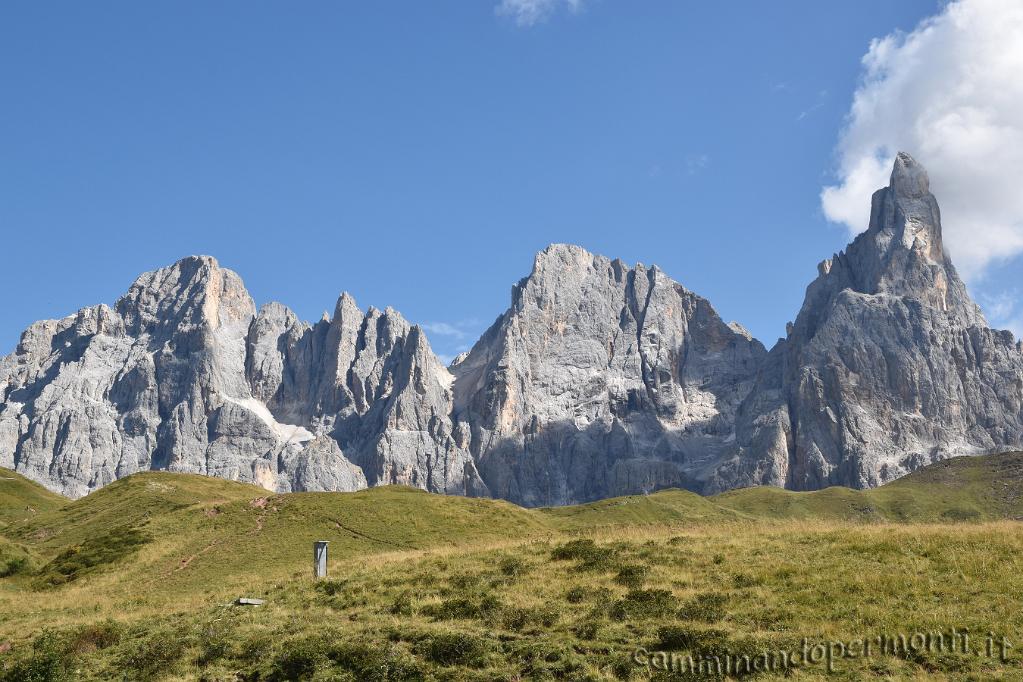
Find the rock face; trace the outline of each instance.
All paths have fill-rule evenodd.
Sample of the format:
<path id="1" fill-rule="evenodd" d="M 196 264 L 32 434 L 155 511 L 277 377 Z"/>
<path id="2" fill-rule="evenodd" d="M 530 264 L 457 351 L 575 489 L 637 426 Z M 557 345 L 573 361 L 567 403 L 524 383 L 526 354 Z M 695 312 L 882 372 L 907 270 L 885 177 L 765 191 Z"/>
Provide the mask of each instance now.
<path id="1" fill-rule="evenodd" d="M 631 268 L 572 246 L 555 245 L 538 254 L 531 275 L 513 288 L 511 308 L 489 329 L 471 351 L 454 363 L 456 416 L 471 432 L 470 449 L 492 494 L 526 505 L 556 505 L 672 486 L 695 487 L 733 447 L 735 412 L 751 390 L 766 349 L 739 327 L 726 325 L 707 302 L 653 268 Z"/>
<path id="2" fill-rule="evenodd" d="M 756 481 L 806 490 L 832 485 L 868 487 L 882 484 L 938 459 L 1019 448 L 1023 441 L 1023 355 L 1011 332 L 989 329 L 978 307 L 973 303 L 943 247 L 939 209 L 924 169 L 907 154 L 897 155 L 889 187 L 874 193 L 869 227 L 842 253 L 819 264 L 819 276 L 808 288 L 804 304 L 787 337 L 773 351 L 738 429 L 745 447 L 733 468 L 770 472 L 758 480 L 722 476 L 717 488 Z"/>
<path id="3" fill-rule="evenodd" d="M 250 325 L 243 355 L 251 396 L 278 418 L 334 439 L 351 461 L 358 465 L 371 485 L 405 484 L 436 492 L 470 495 L 487 495 L 487 491 L 465 446 L 466 434 L 454 427 L 451 419 L 453 378 L 432 351 L 420 326 L 412 326 L 394 309 L 361 311 L 349 294 L 341 294 L 332 318 L 311 326 L 299 321 L 291 311 L 276 302 L 263 307 Z"/>
<path id="4" fill-rule="evenodd" d="M 450 419 L 452 378 L 430 350 L 422 331 L 393 311 L 361 313 L 347 294 L 340 298 L 334 318 L 310 327 L 280 304 L 267 304 L 258 314 L 239 277 L 207 257 L 191 257 L 162 270 L 142 275 L 113 309 L 101 305 L 61 320 L 39 322 L 26 330 L 15 353 L 0 360 L 0 465 L 15 469 L 68 496 L 81 496 L 115 479 L 147 468 L 191 472 L 256 483 L 272 490 L 357 490 L 371 483 L 405 483 L 440 492 L 487 494 L 467 453 L 457 445 Z"/>
<path id="5" fill-rule="evenodd" d="M 256 309 L 238 276 L 207 257 L 192 257 L 139 278 L 113 308 L 101 305 L 28 327 L 14 353 L 0 360 L 0 463 L 69 496 L 79 496 L 140 469 L 165 469 L 253 482 L 274 491 L 350 490 L 397 482 L 441 493 L 501 497 L 526 505 L 558 505 L 678 485 L 705 493 L 754 484 L 809 489 L 838 484 L 861 488 L 881 484 L 940 458 L 1023 447 L 1023 353 L 1011 333 L 989 329 L 943 249 L 938 205 L 929 190 L 926 172 L 907 154 L 898 155 L 889 187 L 875 193 L 870 226 L 844 252 L 824 262 L 789 333 L 769 353 L 739 325 L 723 323 L 709 303 L 652 267 L 630 267 L 568 245 L 554 245 L 537 255 L 531 274 L 513 287 L 511 306 L 470 350 L 446 369 L 433 353 L 422 330 L 391 309 L 363 311 L 344 293 L 331 316 L 310 326 L 277 302 Z"/>

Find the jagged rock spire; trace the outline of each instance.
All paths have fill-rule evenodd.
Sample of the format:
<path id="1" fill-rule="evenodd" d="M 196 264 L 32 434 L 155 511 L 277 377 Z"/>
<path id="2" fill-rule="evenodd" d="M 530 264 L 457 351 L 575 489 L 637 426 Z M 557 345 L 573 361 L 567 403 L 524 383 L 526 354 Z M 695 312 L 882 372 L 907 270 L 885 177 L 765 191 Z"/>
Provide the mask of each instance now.
<path id="1" fill-rule="evenodd" d="M 908 153 L 899 151 L 896 156 L 890 178 L 890 188 L 899 196 L 907 198 L 924 198 L 930 196 L 929 178 L 925 169 Z"/>
<path id="2" fill-rule="evenodd" d="M 874 192 L 869 228 L 855 238 L 846 250 L 821 263 L 818 268 L 819 276 L 808 288 L 805 302 L 794 326 L 796 335 L 812 336 L 821 314 L 842 291 L 849 290 L 869 295 L 885 294 L 919 302 L 945 312 L 958 326 L 986 325 L 983 315 L 968 293 L 943 245 L 940 211 L 937 201 L 930 191 L 928 175 L 923 166 L 905 152 L 899 152 L 895 159 L 889 186 Z"/>
<path id="3" fill-rule="evenodd" d="M 824 262 L 786 339 L 775 350 L 755 399 L 769 405 L 775 417 L 766 421 L 762 412 L 750 411 L 750 434 L 765 433 L 757 424 L 784 424 L 788 459 L 784 485 L 802 490 L 836 484 L 863 487 L 878 485 L 941 457 L 981 452 L 999 445 L 1016 447 L 1023 439 L 1020 405 L 1023 398 L 1023 359 L 1011 338 L 989 329 L 943 247 L 940 211 L 923 166 L 903 151 L 895 158 L 889 186 L 873 193 L 870 226 L 843 252 Z M 767 459 L 778 463 L 777 450 Z"/>

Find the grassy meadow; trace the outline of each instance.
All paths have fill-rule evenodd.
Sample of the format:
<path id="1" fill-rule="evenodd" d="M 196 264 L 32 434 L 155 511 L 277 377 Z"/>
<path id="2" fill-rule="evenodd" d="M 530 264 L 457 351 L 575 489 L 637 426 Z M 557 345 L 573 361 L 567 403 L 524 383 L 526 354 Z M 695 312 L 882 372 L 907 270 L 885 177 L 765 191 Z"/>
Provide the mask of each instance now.
<path id="1" fill-rule="evenodd" d="M 944 461 L 881 489 L 861 492 L 835 488 L 807 494 L 756 488 L 706 498 L 676 490 L 562 508 L 529 511 L 504 502 L 438 496 L 404 488 L 379 488 L 352 494 L 309 493 L 276 495 L 252 486 L 196 476 L 159 473 L 138 474 L 70 503 L 0 469 L 0 680 L 330 680 L 955 679 L 1023 679 L 1023 576 L 1023 454 Z M 330 540 L 330 578 L 312 580 L 312 541 Z M 262 607 L 236 606 L 239 596 L 264 599 Z"/>

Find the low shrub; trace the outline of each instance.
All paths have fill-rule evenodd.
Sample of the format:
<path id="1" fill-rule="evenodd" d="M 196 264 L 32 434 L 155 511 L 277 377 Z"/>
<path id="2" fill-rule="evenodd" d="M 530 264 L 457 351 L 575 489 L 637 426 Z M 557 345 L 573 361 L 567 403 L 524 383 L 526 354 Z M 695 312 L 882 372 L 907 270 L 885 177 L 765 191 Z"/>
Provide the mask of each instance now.
<path id="1" fill-rule="evenodd" d="M 677 615 L 680 620 L 695 621 L 707 623 L 716 623 L 725 617 L 728 599 L 727 595 L 717 592 L 708 592 L 699 594 L 687 603 L 679 610 Z"/>
<path id="2" fill-rule="evenodd" d="M 618 572 L 615 578 L 615 582 L 626 587 L 636 589 L 641 588 L 646 581 L 649 574 L 649 568 L 643 565 L 629 564 L 621 567 Z"/>
<path id="3" fill-rule="evenodd" d="M 390 608 L 390 612 L 395 615 L 410 616 L 414 613 L 413 595 L 411 591 L 405 590 L 396 597 Z"/>
<path id="4" fill-rule="evenodd" d="M 583 640 L 595 640 L 601 628 L 601 624 L 598 620 L 587 619 L 573 626 L 572 632 L 579 638 Z"/>
<path id="5" fill-rule="evenodd" d="M 553 606 L 549 606 L 538 609 L 537 614 L 537 619 L 540 624 L 547 628 L 550 628 L 557 624 L 560 619 L 560 612 Z"/>
<path id="6" fill-rule="evenodd" d="M 657 631 L 658 637 L 658 648 L 665 650 L 688 650 L 692 649 L 697 641 L 692 629 L 687 626 L 674 624 L 660 627 Z"/>
<path id="7" fill-rule="evenodd" d="M 69 649 L 77 655 L 85 654 L 96 651 L 107 649 L 120 643 L 126 630 L 123 626 L 115 621 L 109 619 L 103 622 L 82 626 L 71 632 L 68 638 Z"/>
<path id="8" fill-rule="evenodd" d="M 980 512 L 973 510 L 952 508 L 941 512 L 941 517 L 946 520 L 957 522 L 975 521 L 979 520 L 981 516 Z"/>
<path id="9" fill-rule="evenodd" d="M 420 680 L 425 678 L 426 672 L 415 658 L 393 646 L 383 649 L 361 643 L 339 642 L 328 646 L 327 657 L 333 664 L 350 673 L 360 682 L 382 682 L 412 680 Z"/>
<path id="10" fill-rule="evenodd" d="M 532 614 L 530 609 L 514 607 L 505 610 L 502 617 L 502 625 L 507 629 L 515 631 L 520 631 L 526 628 L 530 624 Z"/>
<path id="11" fill-rule="evenodd" d="M 195 661 L 197 666 L 205 668 L 222 659 L 228 657 L 232 650 L 232 645 L 234 638 L 234 628 L 229 624 L 219 620 L 213 620 L 202 624 L 199 629 L 198 638 L 198 646 L 199 650 Z"/>
<path id="12" fill-rule="evenodd" d="M 560 619 L 561 615 L 555 607 L 551 606 L 529 608 L 519 607 L 504 609 L 502 617 L 502 624 L 508 629 L 518 631 L 524 630 L 530 625 L 539 625 L 545 628 L 552 628 Z"/>
<path id="13" fill-rule="evenodd" d="M 335 596 L 343 593 L 348 583 L 348 580 L 335 580 L 323 579 L 325 580 L 320 580 L 315 583 L 315 589 L 316 591 L 328 596 Z"/>
<path id="14" fill-rule="evenodd" d="M 523 575 L 527 570 L 527 563 L 521 557 L 509 556 L 502 559 L 499 565 L 499 569 L 503 575 L 513 578 Z"/>
<path id="15" fill-rule="evenodd" d="M 420 644 L 423 653 L 429 660 L 441 665 L 447 666 L 460 665 L 477 668 L 484 667 L 490 650 L 489 642 L 477 635 L 458 632 L 433 634 Z"/>
<path id="16" fill-rule="evenodd" d="M 328 662 L 328 645 L 325 637 L 321 635 L 291 640 L 285 643 L 280 652 L 274 659 L 268 674 L 266 678 L 268 682 L 288 682 L 311 679 L 320 667 L 324 667 Z"/>
<path id="17" fill-rule="evenodd" d="M 738 573 L 733 576 L 733 583 L 735 587 L 740 589 L 754 587 L 763 583 L 762 579 L 747 573 Z"/>
<path id="18" fill-rule="evenodd" d="M 13 556 L 9 557 L 0 558 L 0 578 L 7 578 L 27 571 L 29 567 L 29 561 L 27 556 Z"/>
<path id="19" fill-rule="evenodd" d="M 276 641 L 269 633 L 261 632 L 250 636 L 241 644 L 239 653 L 241 660 L 251 664 L 259 663 L 272 657 Z"/>
<path id="20" fill-rule="evenodd" d="M 759 651 L 754 648 L 747 651 L 742 648 L 736 649 L 736 643 L 730 641 L 727 633 L 716 629 L 700 629 L 678 624 L 661 626 L 657 631 L 658 636 L 657 647 L 663 650 L 687 650 L 699 655 L 714 656 L 721 656 L 726 654 L 755 656 Z"/>
<path id="21" fill-rule="evenodd" d="M 578 569 L 586 571 L 601 571 L 605 572 L 613 570 L 618 564 L 618 553 L 614 548 L 598 546 L 592 539 L 577 539 L 559 546 L 552 551 L 551 559 L 557 561 L 577 561 Z"/>
<path id="22" fill-rule="evenodd" d="M 484 576 L 477 574 L 463 573 L 453 575 L 449 580 L 450 587 L 459 590 L 466 590 L 476 588 L 483 584 L 484 580 Z"/>
<path id="23" fill-rule="evenodd" d="M 484 620 L 491 619 L 498 614 L 502 607 L 502 603 L 498 597 L 490 593 L 480 595 L 464 597 L 456 597 L 447 599 L 438 604 L 431 605 L 423 609 L 424 613 L 438 620 L 467 619 Z"/>
<path id="24" fill-rule="evenodd" d="M 45 631 L 32 641 L 31 647 L 25 652 L 16 652 L 12 665 L 0 667 L 0 671 L 5 673 L 3 679 L 7 682 L 60 682 L 73 680 L 73 656 L 64 637 L 54 631 Z"/>
<path id="25" fill-rule="evenodd" d="M 151 628 L 141 624 L 124 633 L 125 643 L 119 648 L 118 665 L 120 669 L 133 671 L 133 679 L 148 680 L 167 675 L 168 671 L 184 654 L 191 642 L 188 634 L 174 628 Z"/>
<path id="26" fill-rule="evenodd" d="M 601 587 L 591 593 L 590 597 L 591 607 L 587 617 L 596 619 L 608 617 L 614 609 L 617 603 L 616 594 L 607 588 Z"/>
<path id="27" fill-rule="evenodd" d="M 551 556 L 552 560 L 560 561 L 577 560 L 583 560 L 597 550 L 597 545 L 592 539 L 576 539 L 558 546 L 552 551 Z"/>
<path id="28" fill-rule="evenodd" d="M 525 640 L 508 644 L 505 652 L 508 658 L 515 662 L 518 669 L 519 679 L 539 680 L 566 679 L 594 679 L 580 674 L 586 668 L 586 661 L 583 655 L 577 652 L 571 642 L 559 639 L 550 639 L 546 640 Z"/>
<path id="29" fill-rule="evenodd" d="M 675 597 L 670 591 L 659 589 L 651 589 L 649 590 L 631 590 L 621 599 L 615 602 L 611 607 L 609 615 L 613 618 L 620 619 L 638 619 L 662 617 L 677 609 L 677 601 Z"/>

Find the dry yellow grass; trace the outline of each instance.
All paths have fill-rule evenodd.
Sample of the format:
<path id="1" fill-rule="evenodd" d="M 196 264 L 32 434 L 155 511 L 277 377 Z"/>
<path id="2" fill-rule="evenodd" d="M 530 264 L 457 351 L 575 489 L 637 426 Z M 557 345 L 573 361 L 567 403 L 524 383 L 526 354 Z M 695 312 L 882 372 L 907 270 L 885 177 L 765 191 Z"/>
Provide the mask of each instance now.
<path id="1" fill-rule="evenodd" d="M 655 525 L 567 534 L 545 532 L 523 540 L 333 557 L 329 594 L 316 587 L 305 561 L 263 572 L 227 575 L 217 582 L 168 592 L 159 589 L 159 560 L 174 543 L 155 542 L 136 555 L 132 571 L 107 572 L 42 595 L 7 584 L 0 593 L 0 609 L 11 617 L 0 626 L 0 638 L 19 644 L 44 626 L 69 631 L 112 618 L 140 636 L 175 636 L 187 643 L 167 668 L 151 675 L 168 679 L 230 679 L 237 669 L 271 676 L 288 651 L 305 652 L 312 662 L 309 675 L 326 679 L 341 673 L 319 649 L 335 641 L 424 665 L 418 672 L 442 679 L 512 679 L 546 675 L 575 679 L 642 679 L 658 672 L 633 661 L 636 648 L 659 651 L 660 629 L 671 624 L 718 639 L 722 655 L 797 648 L 804 636 L 812 642 L 842 642 L 869 636 L 957 629 L 985 635 L 989 630 L 1014 642 L 1023 627 L 1023 532 L 1016 521 L 975 524 L 866 525 L 815 521 L 741 522 L 695 526 Z M 895 655 L 839 662 L 837 674 L 852 678 L 868 675 L 904 679 L 938 676 L 1017 679 L 1020 660 L 1013 651 L 1007 663 L 981 656 Z M 622 607 L 632 592 L 615 580 L 622 565 L 646 566 L 642 590 L 664 591 L 651 616 Z M 479 649 L 449 665 L 431 662 L 428 643 L 445 632 L 478 639 Z M 585 537 L 611 552 L 606 565 L 583 569 L 577 561 L 552 559 L 554 548 Z M 200 665 L 203 635 L 211 622 L 225 623 L 229 644 L 222 658 Z M 104 677 L 119 671 L 119 645 L 85 655 L 83 674 Z M 227 605 L 240 595 L 266 597 L 266 607 L 247 610 Z M 719 611 L 694 617 L 693 604 L 717 594 Z M 791 673 L 797 680 L 823 677 L 821 666 Z M 501 562 L 520 562 L 521 575 L 504 575 Z M 245 646 L 263 641 L 267 648 L 249 660 Z M 569 596 L 574 589 L 581 597 L 575 604 Z M 394 612 L 405 594 L 406 606 Z"/>
<path id="2" fill-rule="evenodd" d="M 877 636 L 967 629 L 981 648 L 989 631 L 1014 643 L 1023 636 L 1023 526 L 1016 521 L 952 522 L 946 511 L 976 508 L 987 483 L 974 472 L 967 481 L 941 482 L 941 504 L 922 487 L 871 493 L 894 510 L 917 515 L 917 523 L 891 523 L 873 510 L 849 520 L 861 498 L 839 491 L 793 497 L 779 491 L 755 491 L 708 499 L 676 491 L 561 510 L 524 510 L 505 503 L 440 497 L 403 489 L 380 489 L 354 495 L 271 495 L 253 488 L 209 479 L 152 474 L 118 483 L 102 493 L 7 528 L 5 542 L 29 553 L 30 569 L 0 581 L 0 679 L 176 679 L 189 680 L 382 679 L 497 680 L 540 679 L 614 680 L 676 677 L 657 669 L 649 655 L 750 657 Z M 1007 658 L 944 651 L 894 651 L 836 661 L 834 674 L 823 663 L 758 676 L 764 679 L 1020 679 L 1020 657 L 1013 648 Z M 330 580 L 315 583 L 311 576 L 311 541 L 331 539 Z M 267 599 L 263 608 L 230 606 L 239 595 Z"/>

